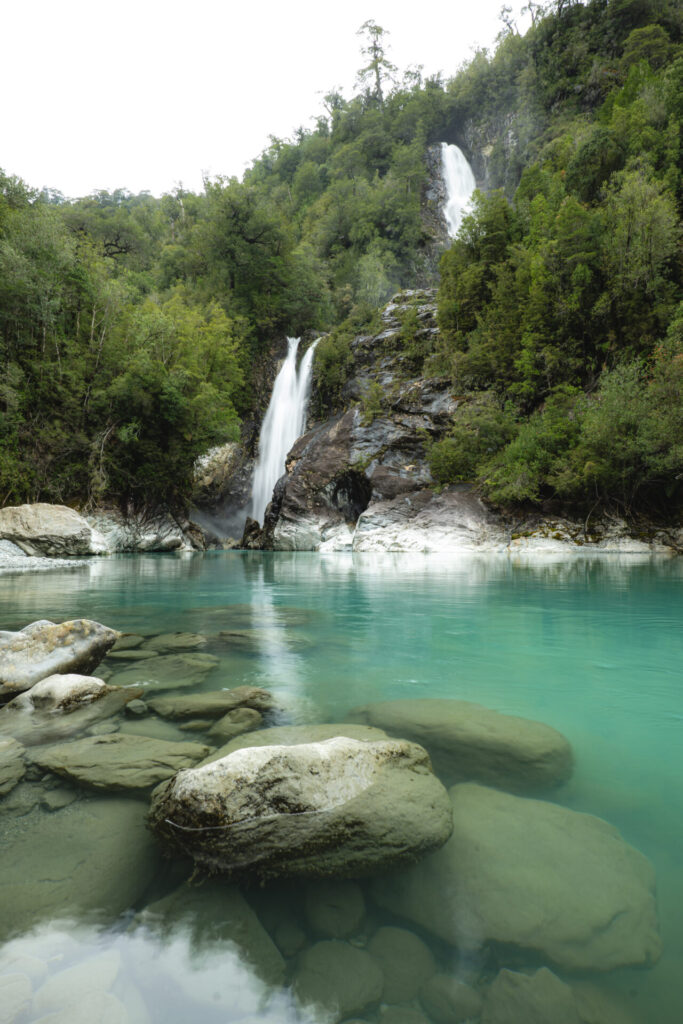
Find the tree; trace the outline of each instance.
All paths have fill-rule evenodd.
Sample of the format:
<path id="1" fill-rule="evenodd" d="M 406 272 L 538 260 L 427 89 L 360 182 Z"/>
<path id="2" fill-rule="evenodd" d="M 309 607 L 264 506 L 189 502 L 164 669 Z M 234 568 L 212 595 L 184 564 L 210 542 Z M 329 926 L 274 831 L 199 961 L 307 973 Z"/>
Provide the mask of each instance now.
<path id="1" fill-rule="evenodd" d="M 367 20 L 356 33 L 365 37 L 366 45 L 361 48 L 361 54 L 369 60 L 366 66 L 360 69 L 357 76 L 358 83 L 366 89 L 366 94 L 377 102 L 380 107 L 384 107 L 384 96 L 383 85 L 393 80 L 393 76 L 397 69 L 395 65 L 388 60 L 386 53 L 385 38 L 389 33 L 372 20 Z"/>

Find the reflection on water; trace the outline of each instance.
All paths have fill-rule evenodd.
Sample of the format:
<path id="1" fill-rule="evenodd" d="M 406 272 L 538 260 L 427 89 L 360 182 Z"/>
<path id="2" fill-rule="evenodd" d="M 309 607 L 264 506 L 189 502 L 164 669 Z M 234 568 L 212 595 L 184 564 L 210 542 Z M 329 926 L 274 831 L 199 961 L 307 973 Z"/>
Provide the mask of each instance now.
<path id="1" fill-rule="evenodd" d="M 570 738 L 576 757 L 576 772 L 555 798 L 560 804 L 606 818 L 656 865 L 664 953 L 654 970 L 618 971 L 598 980 L 603 997 L 616 1000 L 622 1017 L 593 1014 L 597 1023 L 678 1024 L 682 999 L 683 926 L 680 851 L 683 846 L 683 798 L 681 794 L 683 703 L 680 692 L 682 559 L 606 555 L 591 557 L 373 555 L 229 552 L 182 556 L 126 556 L 92 561 L 87 570 L 0 579 L 0 629 L 14 629 L 41 617 L 58 621 L 85 616 L 143 636 L 180 630 L 204 635 L 202 651 L 216 659 L 198 687 L 207 690 L 250 684 L 272 688 L 293 721 L 340 721 L 353 706 L 394 698 L 455 697 L 549 723 Z M 96 957 L 109 957 L 85 968 L 85 975 L 109 979 L 77 1013 L 110 1022 L 299 1022 L 306 1018 L 293 1005 L 289 987 L 265 982 L 262 958 L 277 938 L 288 981 L 296 967 L 302 945 L 316 940 L 302 912 L 306 892 L 288 886 L 239 895 L 239 942 L 212 923 L 202 886 L 187 897 L 196 917 L 158 917 L 160 903 L 186 879 L 189 869 L 164 862 L 142 822 L 143 802 L 126 797 L 94 796 L 69 783 L 42 780 L 31 772 L 0 804 L 0 879 L 15 889 L 12 905 L 27 929 L 41 916 L 38 928 L 8 942 L 0 952 L 0 983 L 9 973 L 29 978 L 29 996 L 15 983 L 18 1024 L 46 1018 L 53 1024 L 75 1024 L 81 1019 L 65 1000 L 58 975 Z M 351 939 L 363 949 L 382 925 L 398 923 L 376 907 L 365 890 L 366 915 Z M 485 965 L 459 965 L 453 950 L 421 932 L 442 970 L 486 970 Z M 125 731 L 193 738 L 167 723 L 149 718 L 123 724 Z M 262 929 L 258 956 L 245 961 L 245 935 Z M 125 880 L 97 889 L 118 867 L 125 865 Z M 77 924 L 53 923 L 79 907 Z M 136 664 L 109 659 L 112 672 Z M 376 1011 L 359 1016 L 379 1021 Z"/>

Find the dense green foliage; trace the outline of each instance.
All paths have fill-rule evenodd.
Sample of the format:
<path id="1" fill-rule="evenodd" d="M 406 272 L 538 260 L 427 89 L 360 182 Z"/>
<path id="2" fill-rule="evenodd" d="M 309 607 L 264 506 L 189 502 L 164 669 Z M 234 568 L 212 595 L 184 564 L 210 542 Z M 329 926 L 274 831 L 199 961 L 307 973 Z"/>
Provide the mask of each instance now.
<path id="1" fill-rule="evenodd" d="M 679 9 L 646 1 L 564 6 L 554 17 L 541 19 L 523 40 L 511 33 L 503 39 L 494 60 L 479 69 L 479 89 L 495 86 L 496 64 L 508 57 L 516 66 L 509 103 L 524 112 L 510 127 L 519 133 L 524 166 L 510 202 L 503 189 L 479 195 L 455 242 L 442 259 L 439 298 L 440 344 L 427 360 L 427 369 L 450 376 L 459 390 L 492 396 L 507 416 L 512 401 L 518 433 L 508 444 L 482 442 L 490 430 L 490 406 L 474 407 L 468 423 L 456 418 L 451 435 L 429 454 L 438 481 L 479 478 L 485 492 L 496 502 L 538 502 L 554 496 L 583 505 L 614 502 L 626 510 L 667 507 L 683 493 L 681 289 L 681 203 L 680 136 L 683 75 Z M 465 452 L 467 431 L 478 439 Z"/>
<path id="2" fill-rule="evenodd" d="M 0 173 L 0 504 L 36 500 L 180 505 L 189 495 L 193 460 L 208 446 L 237 435 L 240 416 L 265 404 L 257 388 L 259 366 L 281 346 L 283 335 L 328 330 L 315 353 L 320 411 L 338 406 L 351 365 L 353 335 L 371 327 L 373 312 L 397 288 L 434 282 L 434 245 L 424 213 L 425 147 L 443 139 L 485 152 L 492 191 L 480 195 L 456 242 L 443 258 L 440 297 L 441 343 L 433 352 L 407 315 L 400 334 L 405 361 L 416 371 L 444 374 L 469 398 L 449 437 L 429 450 L 436 480 L 480 478 L 489 494 L 500 501 L 540 500 L 554 493 L 581 502 L 610 497 L 628 504 L 673 494 L 680 476 L 681 332 L 674 315 L 680 298 L 680 125 L 683 88 L 680 12 L 673 0 L 557 0 L 546 10 L 531 4 L 534 26 L 523 38 L 508 24 L 493 55 L 481 51 L 447 83 L 409 69 L 399 80 L 387 54 L 386 33 L 372 22 L 364 24 L 358 94 L 349 100 L 334 92 L 326 96 L 326 114 L 288 140 L 275 139 L 243 177 L 209 180 L 198 196 L 180 189 L 160 199 L 118 191 L 70 201 Z M 374 415 L 378 396 L 366 396 L 366 416 Z"/>

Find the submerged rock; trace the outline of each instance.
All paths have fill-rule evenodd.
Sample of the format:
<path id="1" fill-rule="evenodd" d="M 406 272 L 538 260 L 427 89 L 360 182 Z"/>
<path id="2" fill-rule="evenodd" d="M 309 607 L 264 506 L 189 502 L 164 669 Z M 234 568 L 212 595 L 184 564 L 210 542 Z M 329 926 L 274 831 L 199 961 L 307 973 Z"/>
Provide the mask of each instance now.
<path id="1" fill-rule="evenodd" d="M 259 728 L 263 721 L 262 715 L 252 708 L 244 707 L 235 709 L 229 712 L 213 724 L 209 730 L 209 738 L 214 742 L 225 742 L 231 739 Z"/>
<path id="2" fill-rule="evenodd" d="M 157 653 L 172 653 L 180 651 L 194 650 L 206 644 L 207 638 L 201 634 L 185 632 L 177 632 L 158 635 L 144 641 L 143 650 Z"/>
<path id="3" fill-rule="evenodd" d="M 219 663 L 219 659 L 212 655 L 192 652 L 186 654 L 162 655 L 138 662 L 113 675 L 110 681 L 114 686 L 142 686 L 160 690 L 199 686 L 205 678 Z"/>
<path id="4" fill-rule="evenodd" d="M 103 736 L 88 737 L 77 741 L 39 749 L 31 755 L 33 763 L 60 776 L 101 789 L 119 790 L 147 788 L 169 778 L 178 770 L 192 765 L 206 756 L 210 748 L 201 744 L 186 742 L 170 742 L 143 736 L 117 733 Z"/>
<path id="5" fill-rule="evenodd" d="M 352 881 L 326 879 L 313 881 L 306 886 L 305 903 L 306 918 L 311 929 L 315 934 L 330 938 L 346 938 L 358 928 L 365 914 L 365 904 L 361 888 Z"/>
<path id="6" fill-rule="evenodd" d="M 373 936 L 368 945 L 368 952 L 376 959 L 384 974 L 383 1001 L 392 1004 L 409 1003 L 417 996 L 421 986 L 435 974 L 436 966 L 432 953 L 422 940 L 412 932 L 402 928 L 386 926 L 380 928 Z"/>
<path id="7" fill-rule="evenodd" d="M 0 796 L 7 794 L 15 787 L 25 774 L 26 770 L 23 746 L 12 738 L 0 736 Z"/>
<path id="8" fill-rule="evenodd" d="M 62 505 L 53 505 L 45 503 L 34 503 L 0 509 L 0 538 L 16 543 L 27 555 L 62 556 L 100 554 L 106 553 L 107 547 L 103 537 L 80 515 L 72 509 Z"/>
<path id="9" fill-rule="evenodd" d="M 164 935 L 177 935 L 179 930 L 189 933 L 191 948 L 198 950 L 213 950 L 218 943 L 234 943 L 240 954 L 252 967 L 263 981 L 269 984 L 282 984 L 286 967 L 283 959 L 252 909 L 235 886 L 218 880 L 210 880 L 199 886 L 182 885 L 167 896 L 149 905 L 139 917 L 139 922 L 149 930 L 159 931 Z"/>
<path id="10" fill-rule="evenodd" d="M 30 978 L 22 973 L 12 972 L 0 976 L 0 1024 L 12 1024 L 16 1021 L 22 1019 L 24 1015 L 30 1008 L 32 996 L 32 987 Z"/>
<path id="11" fill-rule="evenodd" d="M 183 694 L 154 698 L 148 702 L 150 708 L 162 717 L 172 719 L 221 717 L 231 710 L 242 707 L 248 707 L 265 714 L 274 708 L 274 699 L 268 691 L 257 687 L 243 686 L 228 690 L 222 690 L 191 694 Z"/>
<path id="12" fill-rule="evenodd" d="M 322 941 L 306 950 L 301 956 L 294 979 L 294 990 L 298 999 L 303 1005 L 321 1008 L 327 1012 L 333 1021 L 341 1021 L 350 1014 L 362 1012 L 367 1006 L 379 1002 L 383 986 L 383 976 L 378 964 L 369 954 L 342 941 Z"/>
<path id="13" fill-rule="evenodd" d="M 400 700 L 376 703 L 353 709 L 346 718 L 351 721 L 381 728 L 390 735 L 407 739 L 424 746 L 431 758 L 435 771 L 449 783 L 466 780 L 474 780 L 515 791 L 543 788 L 560 784 L 570 777 L 573 765 L 572 751 L 568 741 L 557 731 L 542 723 L 500 713 L 466 701 L 443 699 L 421 699 L 417 700 Z"/>
<path id="14" fill-rule="evenodd" d="M 609 970 L 623 966 L 652 964 L 661 953 L 654 896 L 654 871 L 647 858 L 624 842 L 616 829 L 600 819 L 542 801 L 518 797 L 472 783 L 463 783 L 450 789 L 454 820 L 454 835 L 442 849 L 408 871 L 376 879 L 372 893 L 379 904 L 415 922 L 466 953 L 478 951 L 487 941 L 534 951 L 563 968 L 574 970 Z"/>
<path id="15" fill-rule="evenodd" d="M 145 805 L 137 800 L 108 797 L 78 800 L 61 810 L 50 813 L 34 810 L 19 818 L 8 820 L 0 835 L 0 939 L 4 940 L 25 930 L 42 919 L 66 918 L 86 912 L 96 912 L 110 921 L 136 902 L 149 884 L 157 865 L 157 849 L 144 824 Z"/>
<path id="16" fill-rule="evenodd" d="M 426 752 L 416 745 L 394 741 L 368 743 L 337 736 L 327 741 L 293 746 L 249 747 L 180 773 L 153 791 L 150 824 L 160 837 L 207 869 L 254 877 L 301 876 L 354 877 L 391 865 L 411 861 L 443 844 L 453 828 L 447 793 L 432 773 Z"/>
<path id="17" fill-rule="evenodd" d="M 420 1002 L 435 1024 L 459 1024 L 479 1017 L 482 1006 L 482 999 L 479 993 L 466 983 L 450 975 L 444 974 L 435 974 L 423 986 L 420 992 Z"/>
<path id="18" fill-rule="evenodd" d="M 118 637 L 118 632 L 91 620 L 78 619 L 57 624 L 44 620 L 33 623 L 16 632 L 0 632 L 0 696 L 12 695 L 29 689 L 39 681 L 54 674 L 61 674 L 74 672 L 88 675 L 96 668 Z"/>
<path id="19" fill-rule="evenodd" d="M 482 1024 L 565 1024 L 582 1024 L 572 989 L 546 968 L 542 968 L 531 975 L 505 970 L 499 972 L 487 994 L 481 1019 Z"/>

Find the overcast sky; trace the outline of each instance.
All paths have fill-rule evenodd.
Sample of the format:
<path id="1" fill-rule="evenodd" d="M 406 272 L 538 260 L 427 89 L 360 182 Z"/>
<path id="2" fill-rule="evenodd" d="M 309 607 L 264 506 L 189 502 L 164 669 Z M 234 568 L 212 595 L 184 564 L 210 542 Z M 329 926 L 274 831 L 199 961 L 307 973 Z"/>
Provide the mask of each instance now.
<path id="1" fill-rule="evenodd" d="M 174 0 L 27 0 L 2 6 L 3 51 L 0 69 L 3 109 L 0 118 L 0 167 L 37 187 L 50 186 L 72 197 L 119 187 L 161 195 L 178 184 L 199 191 L 203 173 L 241 176 L 246 166 L 268 145 L 269 134 L 288 138 L 299 125 L 311 126 L 325 93 L 338 86 L 349 98 L 360 63 L 358 28 L 370 17 L 389 31 L 390 57 L 401 71 L 411 64 L 423 64 L 427 75 L 442 71 L 449 78 L 477 46 L 491 46 L 500 28 L 498 16 L 503 0 L 422 0 L 401 5 L 394 0 L 289 0 L 204 0 L 196 3 Z"/>

